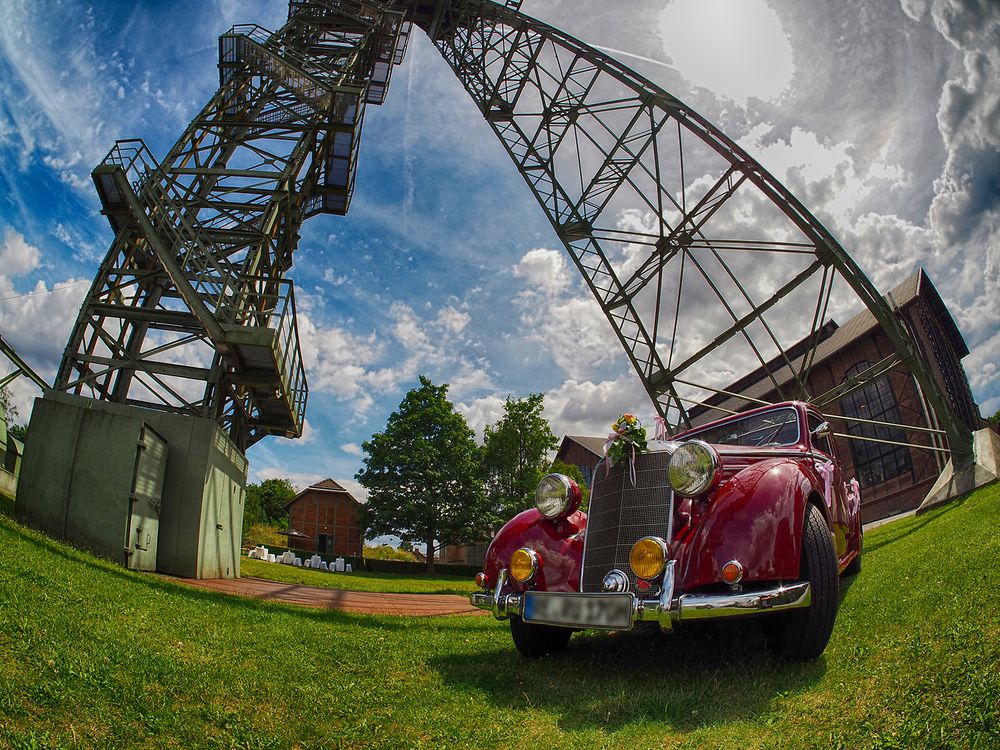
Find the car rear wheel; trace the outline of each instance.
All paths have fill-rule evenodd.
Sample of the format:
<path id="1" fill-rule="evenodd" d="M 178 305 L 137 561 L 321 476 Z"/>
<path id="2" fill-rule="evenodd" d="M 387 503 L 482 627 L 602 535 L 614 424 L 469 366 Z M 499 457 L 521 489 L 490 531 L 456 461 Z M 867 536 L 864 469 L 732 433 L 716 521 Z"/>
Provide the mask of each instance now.
<path id="1" fill-rule="evenodd" d="M 830 531 L 819 509 L 810 503 L 806 507 L 800 568 L 800 580 L 809 581 L 811 588 L 811 602 L 810 607 L 776 616 L 765 623 L 768 645 L 771 651 L 782 658 L 792 661 L 804 661 L 814 659 L 823 652 L 831 635 L 839 602 L 838 565 Z"/>
<path id="2" fill-rule="evenodd" d="M 524 657 L 535 658 L 560 651 L 565 648 L 572 634 L 572 629 L 533 624 L 524 622 L 520 616 L 511 615 L 510 620 L 511 635 L 517 649 Z"/>

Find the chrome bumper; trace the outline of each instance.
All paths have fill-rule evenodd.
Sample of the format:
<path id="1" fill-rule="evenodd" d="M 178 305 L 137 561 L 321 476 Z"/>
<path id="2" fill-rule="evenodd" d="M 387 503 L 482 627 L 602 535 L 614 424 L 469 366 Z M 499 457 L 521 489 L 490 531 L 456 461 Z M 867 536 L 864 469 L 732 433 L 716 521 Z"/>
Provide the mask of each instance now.
<path id="1" fill-rule="evenodd" d="M 680 622 L 736 617 L 808 607 L 811 602 L 810 584 L 806 582 L 760 588 L 751 591 L 716 594 L 682 594 L 674 597 L 674 561 L 670 561 L 664 574 L 664 581 L 660 596 L 654 599 L 643 599 L 633 594 L 631 620 L 633 625 L 638 622 L 656 622 L 662 631 L 669 632 Z M 511 615 L 521 615 L 523 605 L 522 595 L 503 592 L 507 582 L 507 570 L 501 570 L 494 592 L 474 592 L 469 599 L 473 606 L 492 612 L 497 619 L 506 619 Z"/>

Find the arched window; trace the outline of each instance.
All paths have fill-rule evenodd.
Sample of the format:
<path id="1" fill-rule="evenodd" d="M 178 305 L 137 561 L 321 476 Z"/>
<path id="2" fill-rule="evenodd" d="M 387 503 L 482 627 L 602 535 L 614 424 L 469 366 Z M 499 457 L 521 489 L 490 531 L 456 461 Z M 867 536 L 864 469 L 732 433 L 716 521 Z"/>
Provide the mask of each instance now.
<path id="1" fill-rule="evenodd" d="M 900 446 L 857 439 L 849 441 L 859 483 L 863 487 L 873 487 L 892 478 L 912 471 L 912 462 L 909 448 Z M 843 416 L 895 423 L 901 422 L 898 405 L 887 375 L 883 376 L 846 395 L 839 403 Z M 901 428 L 887 425 L 847 421 L 847 433 L 862 437 L 906 443 L 906 433 Z M 845 373 L 845 381 L 869 368 L 869 361 L 860 361 Z"/>

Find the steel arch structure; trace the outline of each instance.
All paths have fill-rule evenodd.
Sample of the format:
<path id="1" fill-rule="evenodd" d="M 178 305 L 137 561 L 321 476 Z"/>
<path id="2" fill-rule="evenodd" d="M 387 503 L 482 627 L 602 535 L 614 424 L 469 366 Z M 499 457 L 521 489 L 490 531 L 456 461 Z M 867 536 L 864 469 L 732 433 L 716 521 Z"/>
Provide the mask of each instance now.
<path id="1" fill-rule="evenodd" d="M 266 434 L 300 434 L 306 384 L 298 353 L 289 270 L 300 221 L 318 212 L 347 213 L 365 104 L 383 101 L 393 63 L 401 62 L 411 25 L 423 30 L 450 65 L 519 170 L 603 311 L 658 411 L 673 426 L 689 424 L 691 407 L 702 407 L 742 373 L 759 367 L 779 397 L 821 401 L 839 397 L 900 363 L 908 363 L 935 412 L 957 464 L 971 458 L 971 433 L 953 414 L 903 322 L 840 244 L 792 194 L 724 133 L 672 95 L 603 53 L 519 11 L 519 1 L 461 0 L 291 0 L 288 23 L 273 35 L 257 27 L 235 27 L 220 39 L 220 89 L 160 165 L 138 144 L 119 145 L 94 175 L 116 238 L 85 303 L 63 360 L 56 388 L 95 397 L 217 418 L 243 448 Z M 834 393 L 812 394 L 806 384 L 828 315 L 853 303 L 868 309 L 896 348 L 896 355 L 876 363 Z"/>

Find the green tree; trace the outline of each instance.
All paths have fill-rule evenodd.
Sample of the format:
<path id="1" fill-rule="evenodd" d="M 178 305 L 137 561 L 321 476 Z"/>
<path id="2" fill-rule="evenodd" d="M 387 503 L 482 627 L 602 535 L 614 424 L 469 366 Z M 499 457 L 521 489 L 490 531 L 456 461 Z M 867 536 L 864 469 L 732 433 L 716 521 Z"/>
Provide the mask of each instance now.
<path id="1" fill-rule="evenodd" d="M 1000 424 L 1000 409 L 998 411 L 988 418 L 987 417 L 987 422 L 992 425 Z"/>
<path id="2" fill-rule="evenodd" d="M 553 460 L 548 469 L 548 473 L 559 473 L 569 477 L 577 483 L 581 491 L 581 498 L 580 509 L 586 511 L 589 505 L 589 491 L 579 467 L 575 465 L 570 464 L 557 460 Z"/>
<path id="3" fill-rule="evenodd" d="M 497 521 L 502 522 L 532 505 L 536 486 L 548 469 L 548 453 L 556 447 L 558 441 L 543 416 L 544 398 L 542 394 L 531 394 L 525 398 L 513 399 L 508 396 L 504 405 L 504 415 L 497 423 L 486 427 L 482 452 L 482 468 L 486 492 Z"/>
<path id="4" fill-rule="evenodd" d="M 437 386 L 421 375 L 420 386 L 409 391 L 396 411 L 389 417 L 385 430 L 363 443 L 364 467 L 355 477 L 369 492 L 360 520 L 369 537 L 394 533 L 406 542 L 417 540 L 427 544 L 428 571 L 434 573 L 434 552 L 445 545 L 473 543 L 488 535 L 488 522 L 478 470 L 477 449 L 472 430 L 446 397 L 448 384 Z"/>
<path id="5" fill-rule="evenodd" d="M 284 505 L 297 494 L 295 489 L 289 480 L 285 478 L 271 478 L 257 484 L 247 484 L 244 511 L 244 530 L 248 529 L 250 525 L 257 523 L 265 523 L 276 525 L 280 528 L 287 528 L 288 514 Z"/>
<path id="6" fill-rule="evenodd" d="M 0 419 L 4 419 L 8 425 L 14 425 L 18 416 L 18 410 L 13 402 L 13 398 L 8 388 L 5 386 L 0 388 Z"/>

